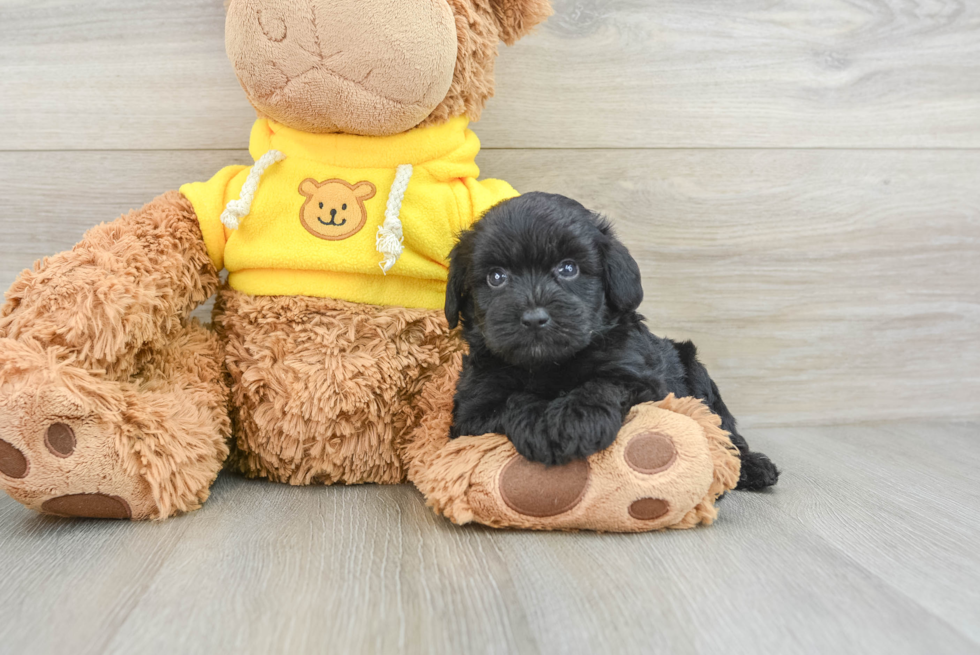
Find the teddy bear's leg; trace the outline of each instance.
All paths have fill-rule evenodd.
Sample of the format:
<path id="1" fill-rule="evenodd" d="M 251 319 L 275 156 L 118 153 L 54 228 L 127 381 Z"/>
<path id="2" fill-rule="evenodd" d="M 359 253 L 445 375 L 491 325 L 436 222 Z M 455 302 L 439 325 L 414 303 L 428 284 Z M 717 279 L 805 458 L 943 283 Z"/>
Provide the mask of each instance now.
<path id="1" fill-rule="evenodd" d="M 231 461 L 245 474 L 293 484 L 399 483 L 406 478 L 399 444 L 424 415 L 416 401 L 425 382 L 451 358 L 459 362 L 461 345 L 451 338 L 442 311 L 377 306 L 308 297 L 254 297 L 224 288 L 217 297 L 215 321 L 227 347 L 226 365 L 230 375 L 235 446 Z"/>
<path id="2" fill-rule="evenodd" d="M 409 453 L 409 477 L 426 497 L 429 506 L 459 524 L 478 522 L 490 526 L 545 530 L 580 529 L 620 532 L 637 532 L 665 528 L 688 528 L 703 523 L 710 524 L 716 515 L 715 500 L 737 484 L 739 469 L 738 454 L 720 426 L 720 419 L 696 399 L 670 397 L 658 403 L 647 403 L 633 408 L 613 445 L 587 459 L 551 468 L 524 460 L 503 435 L 466 436 L 451 441 L 447 438 L 452 408 L 452 374 L 442 383 L 430 386 L 419 401 L 429 418 L 421 427 Z"/>
<path id="3" fill-rule="evenodd" d="M 72 364 L 71 359 L 28 343 L 0 339 L 0 376 L 4 381 L 0 398 L 0 486 L 15 499 L 33 509 L 55 515 L 106 518 L 158 519 L 199 508 L 228 453 L 227 438 L 230 432 L 220 346 L 214 333 L 193 322 L 178 330 L 163 349 L 138 354 L 138 373 L 129 381 L 115 381 Z"/>
<path id="4" fill-rule="evenodd" d="M 114 222 L 92 229 L 74 249 L 46 260 L 20 276 L 11 289 L 0 317 L 0 487 L 30 508 L 57 515 L 125 518 L 160 518 L 199 506 L 227 453 L 226 438 L 229 431 L 222 368 L 222 350 L 215 335 L 194 322 L 185 323 L 186 315 L 217 286 L 217 275 L 206 254 L 190 203 L 173 192 Z"/>

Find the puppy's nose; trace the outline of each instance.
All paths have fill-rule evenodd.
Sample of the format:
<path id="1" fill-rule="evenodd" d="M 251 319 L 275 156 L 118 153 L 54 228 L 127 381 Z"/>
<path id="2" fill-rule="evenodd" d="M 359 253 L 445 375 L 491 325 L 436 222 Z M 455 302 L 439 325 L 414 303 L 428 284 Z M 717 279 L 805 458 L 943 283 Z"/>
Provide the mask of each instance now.
<path id="1" fill-rule="evenodd" d="M 524 327 L 534 329 L 539 329 L 548 325 L 551 320 L 550 316 L 544 308 L 538 307 L 525 311 L 522 316 L 521 322 Z"/>
<path id="2" fill-rule="evenodd" d="M 331 218 L 333 218 L 336 216 L 337 210 L 335 209 L 331 209 L 330 212 Z"/>

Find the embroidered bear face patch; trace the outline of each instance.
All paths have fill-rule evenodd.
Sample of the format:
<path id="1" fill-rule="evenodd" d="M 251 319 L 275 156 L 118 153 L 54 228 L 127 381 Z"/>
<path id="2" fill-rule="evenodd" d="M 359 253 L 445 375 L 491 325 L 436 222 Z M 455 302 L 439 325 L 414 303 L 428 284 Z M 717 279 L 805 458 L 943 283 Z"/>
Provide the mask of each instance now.
<path id="1" fill-rule="evenodd" d="M 321 182 L 308 178 L 299 185 L 299 193 L 307 198 L 300 211 L 300 220 L 305 229 L 316 237 L 327 240 L 341 240 L 351 237 L 362 229 L 368 216 L 363 202 L 376 196 L 376 187 L 370 182 L 362 181 L 352 185 L 340 179 L 332 179 Z"/>

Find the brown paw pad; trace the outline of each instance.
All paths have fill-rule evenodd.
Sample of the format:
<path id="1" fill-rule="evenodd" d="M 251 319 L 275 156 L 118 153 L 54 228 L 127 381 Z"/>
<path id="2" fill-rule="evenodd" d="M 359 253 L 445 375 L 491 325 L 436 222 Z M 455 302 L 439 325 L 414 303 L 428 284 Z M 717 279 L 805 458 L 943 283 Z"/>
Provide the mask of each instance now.
<path id="1" fill-rule="evenodd" d="M 568 511 L 580 503 L 584 496 L 588 483 L 590 472 L 588 461 L 583 460 L 575 461 L 562 466 L 548 467 L 542 464 L 529 461 L 518 454 L 501 471 L 499 481 L 500 494 L 506 505 L 516 512 L 528 516 L 541 518 L 555 516 Z"/>
<path id="2" fill-rule="evenodd" d="M 91 494 L 78 494 L 61 496 L 44 501 L 41 508 L 43 512 L 59 516 L 107 519 L 130 519 L 132 514 L 129 504 L 121 497 L 95 493 Z"/>
<path id="3" fill-rule="evenodd" d="M 29 469 L 29 465 L 28 461 L 22 452 L 16 447 L 4 440 L 0 439 L 0 473 L 11 478 L 19 479 L 24 478 L 27 474 Z"/>
<path id="4" fill-rule="evenodd" d="M 662 499 L 652 498 L 644 498 L 635 501 L 631 504 L 628 511 L 631 517 L 640 520 L 653 520 L 661 517 L 668 513 L 669 509 L 668 503 Z"/>
<path id="5" fill-rule="evenodd" d="M 669 468 L 675 460 L 677 455 L 673 442 L 669 437 L 655 432 L 647 432 L 638 435 L 632 439 L 625 449 L 624 457 L 628 465 L 638 472 L 645 474 L 653 474 L 661 472 Z"/>
<path id="6" fill-rule="evenodd" d="M 54 423 L 48 429 L 45 436 L 45 445 L 52 454 L 60 458 L 67 458 L 73 453 L 76 445 L 76 441 L 74 433 L 71 427 L 63 423 Z"/>

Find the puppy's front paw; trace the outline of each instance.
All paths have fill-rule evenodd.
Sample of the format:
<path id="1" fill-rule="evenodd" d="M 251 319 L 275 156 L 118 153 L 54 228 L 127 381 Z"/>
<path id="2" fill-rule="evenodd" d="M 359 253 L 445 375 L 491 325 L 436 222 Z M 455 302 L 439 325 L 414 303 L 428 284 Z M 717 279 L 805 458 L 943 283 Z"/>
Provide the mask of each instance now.
<path id="1" fill-rule="evenodd" d="M 537 462 L 549 466 L 555 466 L 567 463 L 571 459 L 565 457 L 560 448 L 548 443 L 547 439 L 539 435 L 531 435 L 518 432 L 506 434 L 518 453 L 531 462 Z"/>
<path id="2" fill-rule="evenodd" d="M 582 387 L 575 392 L 548 402 L 528 393 L 513 394 L 508 400 L 505 432 L 517 451 L 527 459 L 550 466 L 562 465 L 574 460 L 584 459 L 612 444 L 621 426 L 624 414 L 620 397 L 607 389 Z"/>
<path id="3" fill-rule="evenodd" d="M 532 394 L 521 392 L 510 395 L 507 401 L 503 419 L 504 433 L 518 452 L 528 460 L 550 465 L 562 463 L 558 458 L 558 450 L 549 441 L 546 419 L 547 402 Z"/>
<path id="4" fill-rule="evenodd" d="M 561 459 L 559 450 L 549 443 L 547 435 L 543 430 L 538 430 L 533 426 L 513 424 L 508 427 L 505 434 L 519 454 L 531 461 L 540 463 L 550 466 L 565 463 L 566 460 Z"/>
<path id="5" fill-rule="evenodd" d="M 548 421 L 546 416 L 544 421 L 537 421 L 537 425 L 512 425 L 506 433 L 516 450 L 528 460 L 551 466 L 563 465 L 575 460 L 583 460 L 592 455 L 603 450 L 613 443 L 620 427 L 618 416 L 607 417 L 583 416 L 572 419 L 566 416 L 563 420 Z"/>
<path id="6" fill-rule="evenodd" d="M 567 420 L 556 426 L 553 435 L 549 441 L 552 448 L 550 455 L 553 464 L 564 464 L 574 460 L 584 459 L 607 448 L 615 440 L 620 424 L 609 421 L 595 420 L 593 416 L 577 422 Z"/>
<path id="7" fill-rule="evenodd" d="M 572 460 L 586 458 L 609 447 L 616 438 L 625 417 L 625 396 L 620 389 L 597 382 L 587 384 L 571 393 L 552 402 L 545 413 L 550 445 L 557 463 L 565 463 Z"/>

